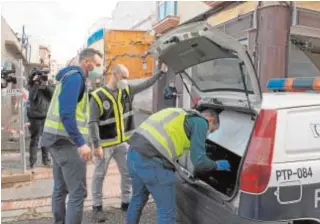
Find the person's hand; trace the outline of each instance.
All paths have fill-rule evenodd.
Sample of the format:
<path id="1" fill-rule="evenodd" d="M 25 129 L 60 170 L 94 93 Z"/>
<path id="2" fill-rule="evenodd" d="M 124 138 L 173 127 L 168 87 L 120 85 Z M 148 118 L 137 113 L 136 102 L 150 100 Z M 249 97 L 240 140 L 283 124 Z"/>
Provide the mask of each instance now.
<path id="1" fill-rule="evenodd" d="M 176 96 L 177 94 L 178 93 L 173 93 L 173 96 Z"/>
<path id="2" fill-rule="evenodd" d="M 33 78 L 33 82 L 34 81 L 38 80 L 39 76 L 37 75 L 36 74 Z"/>
<path id="3" fill-rule="evenodd" d="M 94 150 L 94 156 L 100 159 L 104 158 L 103 157 L 103 149 L 100 147 L 96 148 Z"/>
<path id="4" fill-rule="evenodd" d="M 160 69 L 160 71 L 163 73 L 167 73 L 168 72 L 168 68 L 163 62 Z"/>
<path id="5" fill-rule="evenodd" d="M 229 162 L 230 161 L 224 160 L 220 160 L 216 161 L 217 168 L 216 169 L 216 170 L 221 171 L 231 171 L 231 166 Z"/>
<path id="6" fill-rule="evenodd" d="M 78 148 L 81 158 L 86 161 L 90 161 L 92 159 L 92 155 L 91 148 L 86 144 Z"/>

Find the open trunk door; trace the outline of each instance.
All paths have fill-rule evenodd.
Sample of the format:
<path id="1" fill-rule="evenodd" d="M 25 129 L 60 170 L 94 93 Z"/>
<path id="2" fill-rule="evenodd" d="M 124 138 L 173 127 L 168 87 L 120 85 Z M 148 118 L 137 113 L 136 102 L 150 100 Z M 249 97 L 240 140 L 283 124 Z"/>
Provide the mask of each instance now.
<path id="1" fill-rule="evenodd" d="M 205 22 L 197 22 L 178 27 L 161 37 L 150 47 L 149 52 L 166 64 L 177 74 L 183 74 L 192 84 L 197 94 L 204 100 L 217 100 L 224 105 L 229 104 L 235 104 L 239 106 L 239 102 L 242 103 L 254 104 L 261 104 L 261 91 L 258 79 L 250 57 L 245 48 L 234 38 L 218 30 Z M 192 71 L 192 77 L 186 71 L 190 67 Z"/>

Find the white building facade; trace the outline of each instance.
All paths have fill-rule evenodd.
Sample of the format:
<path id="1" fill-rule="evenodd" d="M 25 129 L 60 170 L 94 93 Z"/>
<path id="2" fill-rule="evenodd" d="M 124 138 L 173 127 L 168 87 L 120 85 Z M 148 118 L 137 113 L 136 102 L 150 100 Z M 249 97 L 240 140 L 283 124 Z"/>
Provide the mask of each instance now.
<path id="1" fill-rule="evenodd" d="M 112 20 L 111 27 L 115 29 L 125 29 L 146 30 L 152 30 L 152 23 L 155 22 L 156 1 L 119 1 L 116 6 L 112 14 Z"/>

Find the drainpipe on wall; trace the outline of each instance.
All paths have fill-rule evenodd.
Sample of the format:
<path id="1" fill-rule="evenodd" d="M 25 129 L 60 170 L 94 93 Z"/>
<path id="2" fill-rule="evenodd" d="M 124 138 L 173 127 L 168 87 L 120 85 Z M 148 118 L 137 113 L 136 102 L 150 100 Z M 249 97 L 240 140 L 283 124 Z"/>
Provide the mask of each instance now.
<path id="1" fill-rule="evenodd" d="M 298 24 L 298 16 L 296 3 L 297 2 L 293 1 L 291 3 L 290 1 L 291 7 L 291 14 L 292 22 L 292 26 L 294 26 Z"/>
<path id="2" fill-rule="evenodd" d="M 25 106 L 22 97 L 18 97 L 20 98 L 19 107 L 19 117 L 20 123 L 19 121 L 20 130 L 19 139 L 19 143 L 21 162 L 21 168 L 23 173 L 27 172 L 26 171 L 26 157 L 25 153 L 26 149 L 25 134 L 26 130 L 25 125 Z M 19 80 L 18 85 L 19 83 L 19 89 L 22 93 L 24 86 L 23 84 L 24 76 L 23 55 L 22 57 L 19 61 L 20 73 Z M 25 42 L 27 39 L 25 31 L 25 27 L 24 24 L 22 28 L 21 43 L 21 51 L 23 51 L 24 46 Z"/>
<path id="3" fill-rule="evenodd" d="M 254 12 L 253 26 L 253 30 L 255 33 L 254 43 L 253 58 L 254 65 L 257 72 L 258 78 L 260 78 L 260 74 L 259 65 L 258 60 L 259 62 L 259 52 L 258 43 L 259 25 L 258 17 L 259 11 L 259 7 L 261 6 L 261 2 L 260 0 L 257 4 L 255 9 Z"/>
<path id="4" fill-rule="evenodd" d="M 287 77 L 288 77 L 288 65 L 290 50 L 290 45 L 291 41 L 290 38 L 290 34 L 291 26 L 296 25 L 297 23 L 297 11 L 296 2 L 291 2 L 286 4 L 288 5 L 290 12 L 289 10 L 289 15 L 287 19 L 288 20 L 287 23 L 288 28 L 287 37 L 287 44 L 286 53 L 285 68 L 285 72 L 284 76 Z"/>

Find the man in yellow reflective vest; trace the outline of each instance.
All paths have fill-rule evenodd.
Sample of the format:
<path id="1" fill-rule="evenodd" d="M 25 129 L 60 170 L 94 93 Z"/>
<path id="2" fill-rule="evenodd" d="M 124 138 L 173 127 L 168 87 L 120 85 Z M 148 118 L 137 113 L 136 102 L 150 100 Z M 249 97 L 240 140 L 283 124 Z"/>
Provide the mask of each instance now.
<path id="1" fill-rule="evenodd" d="M 212 132 L 219 127 L 219 118 L 217 113 L 212 110 L 205 110 L 200 113 L 194 110 L 187 111 L 179 108 L 167 108 L 152 115 L 138 127 L 128 142 L 130 146 L 127 158 L 128 169 L 132 178 L 133 196 L 131 200 L 127 215 L 127 224 L 135 224 L 139 223 L 141 212 L 148 199 L 150 192 L 154 199 L 157 207 L 157 224 L 176 224 L 176 211 L 175 178 L 174 174 L 176 161 L 191 148 L 190 156 L 196 172 L 206 172 L 211 170 L 230 171 L 231 167 L 227 160 L 212 161 L 206 155 L 205 143 L 208 132 Z"/>
<path id="2" fill-rule="evenodd" d="M 89 128 L 93 143 L 95 159 L 94 163 L 95 165 L 92 184 L 93 210 L 93 219 L 98 222 L 104 222 L 106 219 L 103 212 L 102 203 L 102 192 L 104 179 L 107 172 L 108 167 L 111 157 L 115 159 L 121 175 L 121 210 L 126 211 L 128 207 L 131 194 L 131 179 L 127 170 L 126 157 L 128 148 L 127 141 L 131 135 L 134 128 L 134 121 L 132 103 L 134 95 L 145 90 L 151 86 L 162 77 L 163 73 L 160 72 L 143 82 L 136 85 L 128 85 L 127 80 L 129 76 L 129 70 L 123 65 L 119 64 L 112 67 L 112 76 L 107 84 L 91 93 L 90 108 L 90 115 Z"/>
<path id="3" fill-rule="evenodd" d="M 78 224 L 82 223 L 83 209 L 84 201 L 87 194 L 86 185 L 86 161 L 91 160 L 92 151 L 89 147 L 89 128 L 88 130 L 89 106 L 88 91 L 86 85 L 86 78 L 95 78 L 102 74 L 102 54 L 94 49 L 88 48 L 82 51 L 79 55 L 79 66 L 69 66 L 59 71 L 56 77 L 58 83 L 55 89 L 48 111 L 41 140 L 41 145 L 50 148 L 50 153 L 53 160 L 53 173 L 54 185 L 52 197 L 52 210 L 55 224 Z M 65 203 L 67 194 L 69 194 L 68 204 L 66 209 Z"/>

